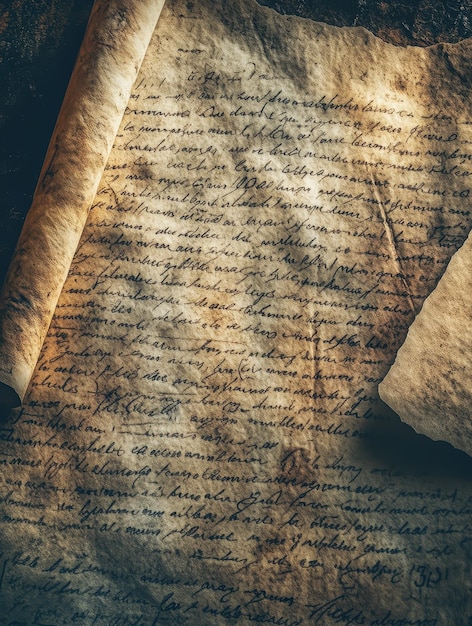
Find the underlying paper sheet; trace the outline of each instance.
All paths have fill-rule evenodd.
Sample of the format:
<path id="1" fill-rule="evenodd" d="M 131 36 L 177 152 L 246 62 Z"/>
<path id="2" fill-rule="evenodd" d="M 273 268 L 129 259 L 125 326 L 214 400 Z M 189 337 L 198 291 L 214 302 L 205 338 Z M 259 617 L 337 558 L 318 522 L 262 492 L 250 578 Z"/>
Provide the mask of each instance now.
<path id="1" fill-rule="evenodd" d="M 470 43 L 419 50 L 392 48 L 359 29 L 339 29 L 281 16 L 246 1 L 173 1 L 166 5 L 132 93 L 25 402 L 0 433 L 1 452 L 2 610 L 11 623 L 98 626 L 234 624 L 416 626 L 468 624 L 472 615 L 470 580 L 472 491 L 469 459 L 413 434 L 385 409 L 376 391 L 418 310 L 470 230 Z"/>

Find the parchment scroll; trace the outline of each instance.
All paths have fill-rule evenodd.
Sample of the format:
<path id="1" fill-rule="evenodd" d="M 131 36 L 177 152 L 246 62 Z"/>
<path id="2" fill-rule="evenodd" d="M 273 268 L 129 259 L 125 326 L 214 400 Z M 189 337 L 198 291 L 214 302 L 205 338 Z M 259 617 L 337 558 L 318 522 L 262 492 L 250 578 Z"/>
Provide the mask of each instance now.
<path id="1" fill-rule="evenodd" d="M 472 226 L 471 186 L 472 166 L 471 42 L 425 49 L 394 48 L 361 29 L 341 29 L 280 15 L 249 0 L 167 0 L 129 99 L 23 404 L 0 422 L 0 610 L 8 624 L 96 626 L 337 626 L 466 626 L 471 623 L 472 459 L 451 448 L 414 435 L 380 401 L 377 390 L 414 319 Z"/>
<path id="2" fill-rule="evenodd" d="M 21 402 L 38 359 L 39 353 L 86 220 L 134 82 L 165 0 L 96 0 L 88 27 L 51 141 L 32 204 L 16 249 L 2 293 L 0 315 L 0 404 L 16 406 Z"/>

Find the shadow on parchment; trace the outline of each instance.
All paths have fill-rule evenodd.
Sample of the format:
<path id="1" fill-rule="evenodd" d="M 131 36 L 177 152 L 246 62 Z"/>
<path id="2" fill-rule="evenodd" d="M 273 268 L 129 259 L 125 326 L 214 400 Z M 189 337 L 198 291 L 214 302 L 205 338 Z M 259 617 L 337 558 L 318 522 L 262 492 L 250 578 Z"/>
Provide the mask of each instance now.
<path id="1" fill-rule="evenodd" d="M 369 436 L 361 443 L 365 456 L 385 467 L 394 467 L 411 476 L 419 477 L 426 476 L 430 479 L 443 479 L 456 480 L 461 484 L 472 479 L 472 457 L 444 441 L 435 441 L 424 435 L 417 433 L 384 403 L 380 401 L 381 411 L 385 418 L 373 424 L 368 431 Z"/>

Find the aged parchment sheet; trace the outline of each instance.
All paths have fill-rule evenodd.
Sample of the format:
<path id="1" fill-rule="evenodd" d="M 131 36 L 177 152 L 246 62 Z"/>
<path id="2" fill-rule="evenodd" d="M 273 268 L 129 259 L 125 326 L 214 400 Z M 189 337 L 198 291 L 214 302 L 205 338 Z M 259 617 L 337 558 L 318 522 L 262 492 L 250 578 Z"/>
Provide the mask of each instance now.
<path id="1" fill-rule="evenodd" d="M 413 433 L 379 401 L 377 390 L 418 310 L 471 229 L 469 167 L 471 158 L 470 43 L 426 49 L 397 49 L 358 29 L 340 29 L 280 16 L 249 1 L 166 2 L 129 101 L 23 406 L 10 416 L 0 432 L 1 534 L 0 589 L 4 623 L 93 626 L 267 624 L 363 624 L 373 626 L 469 626 L 471 618 L 472 495 L 470 458 Z"/>

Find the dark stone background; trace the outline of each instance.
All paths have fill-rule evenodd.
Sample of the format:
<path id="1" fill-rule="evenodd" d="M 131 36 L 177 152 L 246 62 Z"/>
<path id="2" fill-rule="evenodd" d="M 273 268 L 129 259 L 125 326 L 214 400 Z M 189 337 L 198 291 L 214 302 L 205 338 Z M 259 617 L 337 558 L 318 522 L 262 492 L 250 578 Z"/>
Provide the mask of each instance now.
<path id="1" fill-rule="evenodd" d="M 0 280 L 2 280 L 31 200 L 36 181 L 86 24 L 93 0 L 0 0 L 0 199 Z M 439 41 L 453 41 L 472 36 L 472 0 L 259 0 L 264 4 L 286 14 L 294 14 L 342 26 L 364 26 L 382 38 L 398 45 L 429 45 Z"/>

